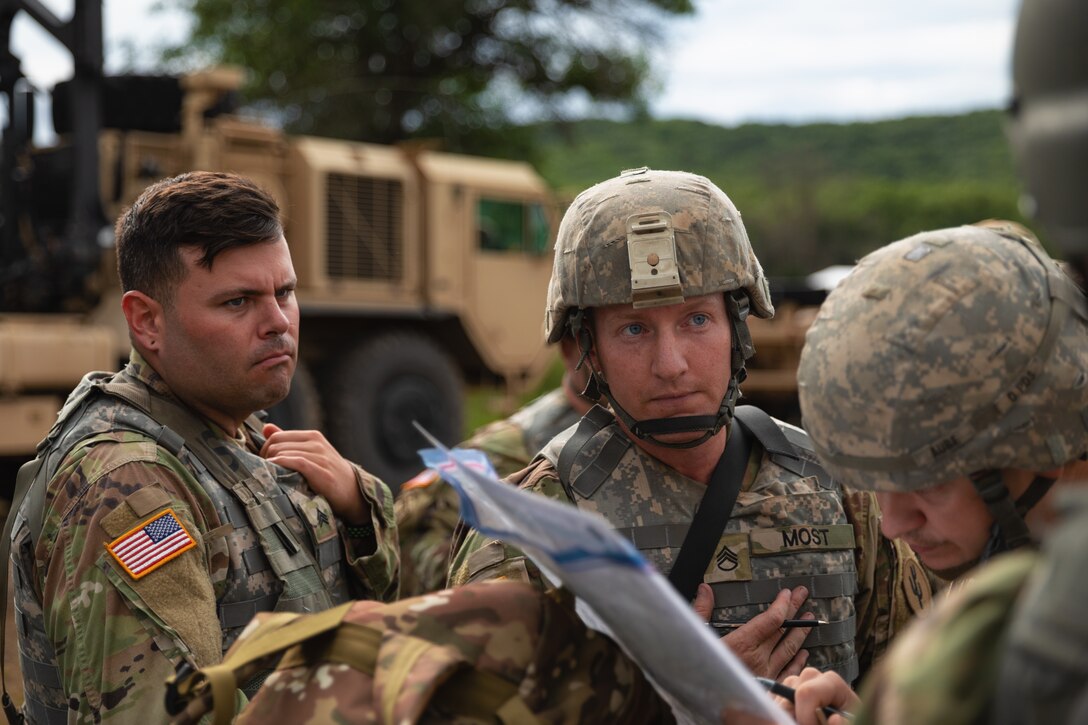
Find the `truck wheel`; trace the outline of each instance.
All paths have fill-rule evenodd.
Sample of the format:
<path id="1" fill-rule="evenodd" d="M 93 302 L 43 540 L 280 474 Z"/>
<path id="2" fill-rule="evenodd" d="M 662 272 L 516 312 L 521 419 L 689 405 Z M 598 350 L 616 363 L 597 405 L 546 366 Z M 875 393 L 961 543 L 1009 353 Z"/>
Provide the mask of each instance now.
<path id="1" fill-rule="evenodd" d="M 463 416 L 463 384 L 457 369 L 446 353 L 428 338 L 412 333 L 392 333 L 370 340 L 355 347 L 333 365 L 325 392 L 326 422 L 330 439 L 343 455 L 384 480 L 395 493 L 401 484 L 424 468 L 417 451 L 428 445 L 411 423 L 417 421 L 445 444 L 452 445 L 462 438 Z"/>
<path id="2" fill-rule="evenodd" d="M 278 404 L 267 409 L 268 421 L 277 425 L 282 429 L 309 430 L 322 429 L 322 415 L 320 397 L 314 378 L 309 369 L 303 362 L 298 361 L 288 396 Z"/>

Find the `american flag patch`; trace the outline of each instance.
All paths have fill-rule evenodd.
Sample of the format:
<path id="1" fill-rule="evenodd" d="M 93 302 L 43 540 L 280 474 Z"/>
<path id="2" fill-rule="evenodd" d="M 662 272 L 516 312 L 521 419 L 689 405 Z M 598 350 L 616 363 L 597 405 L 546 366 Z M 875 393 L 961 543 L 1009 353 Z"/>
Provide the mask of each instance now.
<path id="1" fill-rule="evenodd" d="M 109 551 L 131 577 L 139 579 L 184 552 L 196 546 L 195 541 L 181 523 L 172 509 L 167 509 L 136 527 L 107 545 Z"/>

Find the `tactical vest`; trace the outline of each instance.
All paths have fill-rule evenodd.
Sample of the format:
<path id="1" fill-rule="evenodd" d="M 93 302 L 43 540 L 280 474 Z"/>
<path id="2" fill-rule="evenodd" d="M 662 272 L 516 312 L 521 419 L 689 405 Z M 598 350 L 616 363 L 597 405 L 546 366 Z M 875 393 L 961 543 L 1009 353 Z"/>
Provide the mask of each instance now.
<path id="1" fill-rule="evenodd" d="M 838 672 L 850 683 L 858 677 L 859 666 L 854 644 L 856 627 L 853 597 L 858 592 L 854 534 L 842 504 L 841 490 L 815 460 L 802 430 L 778 422 L 751 406 L 744 406 L 748 429 L 763 447 L 762 459 L 753 479 L 751 468 L 703 579 L 714 590 L 715 604 L 710 623 L 743 622 L 765 610 L 781 589 L 804 585 L 810 592 L 803 609 L 830 623 L 816 627 L 803 643 L 810 655 L 807 665 Z M 621 431 L 610 412 L 597 406 L 574 428 L 557 437 L 541 452 L 555 467 L 569 498 L 578 506 L 599 512 L 664 574 L 670 572 L 706 488 L 644 452 Z M 635 509 L 631 493 L 637 487 L 653 505 Z"/>
<path id="2" fill-rule="evenodd" d="M 68 700 L 52 644 L 45 630 L 43 606 L 36 596 L 35 549 L 41 533 L 47 487 L 65 459 L 82 447 L 102 440 L 109 431 L 126 430 L 144 435 L 173 454 L 189 470 L 210 498 L 222 522 L 229 525 L 227 533 L 205 538 L 205 545 L 231 562 L 224 581 L 213 581 L 225 652 L 253 616 L 260 611 L 310 612 L 322 610 L 350 599 L 341 569 L 341 548 L 335 519 L 325 499 L 310 492 L 300 474 L 274 465 L 232 442 L 222 440 L 205 423 L 182 406 L 150 391 L 145 385 L 124 373 L 89 373 L 69 397 L 48 437 L 39 445 L 37 458 L 20 470 L 20 484 L 29 477 L 29 488 L 16 514 L 11 537 L 20 661 L 26 687 L 24 713 L 30 722 L 67 723 Z M 262 442 L 257 418 L 251 417 L 245 424 L 258 447 Z"/>

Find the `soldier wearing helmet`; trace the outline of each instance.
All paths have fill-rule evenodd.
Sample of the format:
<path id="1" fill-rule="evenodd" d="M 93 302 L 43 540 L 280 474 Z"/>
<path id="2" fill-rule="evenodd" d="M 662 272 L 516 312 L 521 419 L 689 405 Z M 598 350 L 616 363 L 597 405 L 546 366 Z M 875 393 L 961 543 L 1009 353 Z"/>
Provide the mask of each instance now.
<path id="1" fill-rule="evenodd" d="M 996 553 L 1030 544 L 1029 513 L 1048 491 L 1063 466 L 1088 452 L 1088 353 L 1084 295 L 1026 230 L 1010 223 L 991 222 L 913 235 L 868 255 L 828 297 L 808 333 L 797 375 L 802 416 L 821 462 L 847 486 L 877 490 L 885 536 L 905 539 L 928 568 L 949 579 Z"/>
<path id="2" fill-rule="evenodd" d="M 550 442 L 527 468 L 508 479 L 526 488 L 602 514 L 678 586 L 714 623 L 748 622 L 723 638 L 755 672 L 775 677 L 798 670 L 806 662 L 853 679 L 879 654 L 897 627 L 928 602 L 930 590 L 923 571 L 910 551 L 878 537 L 875 503 L 869 493 L 846 494 L 816 463 L 803 432 L 749 406 L 737 406 L 746 361 L 754 352 L 745 318 L 774 314 L 766 281 L 736 208 L 720 189 L 699 175 L 643 169 L 631 170 L 582 192 L 568 209 L 559 231 L 545 320 L 547 340 L 574 339 L 591 376 L 586 395 L 604 402 Z M 470 531 L 452 561 L 450 584 L 493 578 L 512 578 L 541 582 L 540 574 L 518 550 Z M 784 618 L 817 618 L 830 622 L 810 632 L 780 629 Z M 695 542 L 705 539 L 702 555 Z"/>
<path id="3" fill-rule="evenodd" d="M 904 536 L 925 563 L 949 577 L 1011 548 L 974 574 L 899 639 L 864 690 L 856 723 L 1061 722 L 1083 687 L 1088 630 L 1076 626 L 1083 603 L 1083 568 L 1063 562 L 1061 542 L 1085 540 L 1068 524 L 1045 559 L 1030 546 L 1055 526 L 1051 503 L 1073 483 L 1088 478 L 1088 303 L 1081 291 L 1027 230 L 1008 222 L 990 222 L 921 233 L 874 251 L 828 296 L 806 338 L 798 373 L 801 410 L 820 460 L 846 484 L 876 488 L 887 536 Z M 830 674 L 805 671 L 796 681 L 798 722 L 810 723 L 818 705 L 857 706 L 844 682 Z M 1072 616 L 1054 617 L 1055 608 Z"/>

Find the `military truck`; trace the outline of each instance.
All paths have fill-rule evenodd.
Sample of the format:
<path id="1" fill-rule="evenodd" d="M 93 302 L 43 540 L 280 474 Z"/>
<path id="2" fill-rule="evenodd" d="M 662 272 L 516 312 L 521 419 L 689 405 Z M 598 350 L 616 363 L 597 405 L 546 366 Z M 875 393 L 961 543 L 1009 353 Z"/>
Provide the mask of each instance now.
<path id="1" fill-rule="evenodd" d="M 236 113 L 243 72 L 225 67 L 180 77 L 140 76 L 107 77 L 102 72 L 102 0 L 79 0 L 69 21 L 62 21 L 36 0 L 1 0 L 0 88 L 10 109 L 0 148 L 0 455 L 26 457 L 48 429 L 65 395 L 88 369 L 117 369 L 130 347 L 120 310 L 111 222 L 150 182 L 191 169 L 226 170 L 249 176 L 271 192 L 281 205 L 297 275 L 301 325 L 300 359 L 290 398 L 271 412 L 276 422 L 295 427 L 321 427 L 343 453 L 395 485 L 418 470 L 421 439 L 411 425 L 414 419 L 451 444 L 463 436 L 462 399 L 464 384 L 493 383 L 516 395 L 537 383 L 555 357 L 542 343 L 542 308 L 549 276 L 557 208 L 547 185 L 528 164 L 450 154 L 420 146 L 387 146 L 290 135 Z M 21 10 L 70 50 L 76 73 L 52 91 L 52 118 L 58 141 L 44 148 L 34 143 L 34 94 L 8 44 L 12 18 Z"/>

